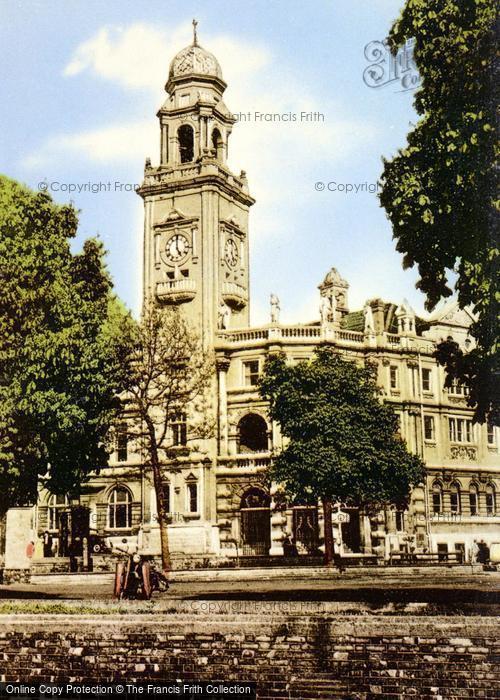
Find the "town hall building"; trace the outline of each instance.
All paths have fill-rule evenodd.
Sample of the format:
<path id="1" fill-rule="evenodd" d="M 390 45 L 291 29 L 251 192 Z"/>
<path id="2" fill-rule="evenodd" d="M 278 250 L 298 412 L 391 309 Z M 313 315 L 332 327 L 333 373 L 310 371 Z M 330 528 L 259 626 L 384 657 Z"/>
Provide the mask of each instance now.
<path id="1" fill-rule="evenodd" d="M 283 542 L 294 539 L 299 555 L 322 551 L 323 513 L 317 506 L 283 502 L 278 487 L 266 478 L 273 454 L 283 446 L 278 427 L 271 422 L 256 385 L 268 353 L 283 351 L 291 363 L 309 358 L 319 343 L 331 346 L 349 360 L 375 365 L 383 397 L 399 415 L 401 434 L 410 449 L 422 457 L 427 467 L 426 480 L 414 488 L 407 511 L 390 508 L 375 515 L 339 503 L 334 506 L 333 523 L 337 549 L 344 555 L 387 559 L 393 551 L 456 553 L 468 561 L 474 540 L 499 541 L 500 509 L 499 429 L 473 423 L 463 387 L 444 388 L 445 373 L 432 356 L 438 342 L 451 338 L 466 350 L 474 345 L 467 332 L 473 317 L 452 302 L 428 319 L 420 319 L 405 300 L 368 299 L 362 309 L 349 308 L 349 284 L 335 268 L 325 269 L 318 281 L 318 317 L 313 323 L 286 325 L 280 321 L 280 300 L 271 296 L 269 324 L 258 327 L 250 326 L 250 210 L 254 203 L 245 172 L 232 173 L 226 164 L 230 137 L 236 119 L 223 100 L 226 86 L 218 60 L 198 44 L 196 33 L 192 44 L 172 58 L 166 86 L 167 98 L 159 110 L 160 150 L 157 165 L 146 159 L 143 181 L 138 191 L 144 202 L 143 297 L 161 306 L 178 305 L 201 336 L 204 346 L 216 353 L 216 372 L 213 385 L 217 424 L 213 437 L 190 445 L 188 416 L 181 415 L 171 427 L 175 454 L 164 466 L 166 497 L 170 514 L 169 537 L 173 557 L 219 560 L 235 557 L 265 557 L 284 554 Z M 138 540 L 141 551 L 159 554 L 159 535 L 152 477 L 121 424 L 110 464 L 84 484 L 78 503 L 89 508 L 91 533 L 109 544 Z M 58 547 L 62 515 L 71 505 L 66 496 L 41 492 L 38 504 L 29 511 L 35 539 L 49 531 L 55 556 L 65 553 Z M 39 546 L 34 558 L 44 558 Z"/>

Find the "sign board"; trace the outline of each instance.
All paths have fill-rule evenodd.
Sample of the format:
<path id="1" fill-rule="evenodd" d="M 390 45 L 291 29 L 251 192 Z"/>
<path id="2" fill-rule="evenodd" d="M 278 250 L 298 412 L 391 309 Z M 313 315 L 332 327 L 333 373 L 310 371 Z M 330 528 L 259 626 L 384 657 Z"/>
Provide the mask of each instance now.
<path id="1" fill-rule="evenodd" d="M 348 523 L 350 520 L 350 515 L 347 513 L 341 511 L 337 511 L 332 513 L 332 522 L 335 523 Z"/>

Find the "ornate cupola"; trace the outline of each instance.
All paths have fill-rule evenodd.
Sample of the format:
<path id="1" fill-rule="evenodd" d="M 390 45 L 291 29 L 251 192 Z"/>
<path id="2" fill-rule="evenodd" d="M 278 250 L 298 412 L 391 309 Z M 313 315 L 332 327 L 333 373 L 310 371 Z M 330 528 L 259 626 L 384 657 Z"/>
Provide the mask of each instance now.
<path id="1" fill-rule="evenodd" d="M 221 96 L 227 86 L 222 77 L 222 70 L 217 60 L 214 55 L 207 51 L 198 44 L 197 33 L 197 22 L 193 19 L 193 41 L 191 45 L 181 50 L 171 61 L 168 79 L 165 88 L 168 93 L 172 94 L 176 85 L 188 82 L 194 79 L 207 83 L 217 82 Z"/>
<path id="2" fill-rule="evenodd" d="M 235 119 L 224 103 L 222 97 L 226 87 L 222 74 L 222 70 L 215 56 L 203 48 L 198 43 L 196 27 L 197 22 L 193 20 L 193 43 L 182 50 L 171 60 L 168 78 L 165 88 L 169 96 L 158 113 L 161 129 L 161 164 L 174 166 L 198 161 L 204 157 L 214 158 L 225 165 L 227 158 L 228 141 Z"/>

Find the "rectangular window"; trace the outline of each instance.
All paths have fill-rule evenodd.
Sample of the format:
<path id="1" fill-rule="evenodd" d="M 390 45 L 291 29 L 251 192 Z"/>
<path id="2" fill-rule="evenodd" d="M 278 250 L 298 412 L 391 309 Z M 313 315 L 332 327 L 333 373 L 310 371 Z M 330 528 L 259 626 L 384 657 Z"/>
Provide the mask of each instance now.
<path id="1" fill-rule="evenodd" d="M 487 515 L 494 515 L 496 511 L 495 494 L 493 487 L 487 487 L 486 496 L 486 509 Z"/>
<path id="2" fill-rule="evenodd" d="M 424 430 L 425 440 L 431 441 L 435 441 L 435 425 L 433 416 L 425 415 L 424 418 Z"/>
<path id="3" fill-rule="evenodd" d="M 405 514 L 403 510 L 397 510 L 396 513 L 396 530 L 399 531 L 404 531 L 405 529 L 404 516 Z"/>
<path id="4" fill-rule="evenodd" d="M 246 361 L 243 363 L 244 375 L 244 386 L 253 386 L 257 385 L 259 378 L 259 360 L 252 360 L 250 361 Z"/>
<path id="5" fill-rule="evenodd" d="M 437 491 L 435 491 L 432 495 L 432 502 L 433 514 L 437 514 L 441 513 L 441 493 Z"/>
<path id="6" fill-rule="evenodd" d="M 460 514 L 460 494 L 458 490 L 452 490 L 450 493 L 450 509 L 452 514 Z"/>
<path id="7" fill-rule="evenodd" d="M 437 546 L 438 557 L 439 561 L 447 561 L 448 557 L 448 544 L 446 543 L 438 543 Z"/>
<path id="8" fill-rule="evenodd" d="M 163 482 L 163 513 L 167 514 L 171 512 L 170 486 L 170 482 Z"/>
<path id="9" fill-rule="evenodd" d="M 469 443 L 473 442 L 472 441 L 472 421 L 468 420 L 464 420 L 465 427 L 465 441 Z"/>
<path id="10" fill-rule="evenodd" d="M 390 388 L 393 389 L 397 389 L 398 387 L 398 368 L 395 366 L 390 366 Z"/>
<path id="11" fill-rule="evenodd" d="M 468 387 L 461 384 L 455 379 L 453 381 L 451 386 L 447 389 L 448 393 L 453 395 L 460 396 L 467 396 L 469 393 Z"/>
<path id="12" fill-rule="evenodd" d="M 469 499 L 470 515 L 477 515 L 478 507 L 478 501 L 477 492 L 473 491 L 472 490 L 469 494 Z"/>
<path id="13" fill-rule="evenodd" d="M 449 438 L 451 442 L 466 443 L 472 443 L 474 440 L 474 433 L 472 420 L 468 419 L 449 418 Z"/>
<path id="14" fill-rule="evenodd" d="M 118 462 L 126 462 L 128 458 L 128 439 L 127 424 L 123 423 L 117 427 L 116 434 L 116 450 L 117 458 Z"/>
<path id="15" fill-rule="evenodd" d="M 188 499 L 188 508 L 189 512 L 194 513 L 198 513 L 198 489 L 196 483 L 190 483 L 187 485 Z"/>
<path id="16" fill-rule="evenodd" d="M 186 413 L 178 413 L 173 415 L 171 420 L 172 438 L 172 442 L 173 446 L 185 446 L 187 443 L 187 428 Z"/>
<path id="17" fill-rule="evenodd" d="M 463 543 L 455 543 L 455 551 L 457 558 L 457 562 L 461 564 L 465 563 L 465 544 Z"/>
<path id="18" fill-rule="evenodd" d="M 431 373 L 431 369 L 426 368 L 422 368 L 422 391 L 427 392 L 431 392 L 432 390 L 432 385 L 431 381 L 432 377 Z"/>
<path id="19" fill-rule="evenodd" d="M 495 426 L 489 423 L 488 422 L 487 429 L 487 442 L 489 446 L 495 446 L 496 444 Z"/>

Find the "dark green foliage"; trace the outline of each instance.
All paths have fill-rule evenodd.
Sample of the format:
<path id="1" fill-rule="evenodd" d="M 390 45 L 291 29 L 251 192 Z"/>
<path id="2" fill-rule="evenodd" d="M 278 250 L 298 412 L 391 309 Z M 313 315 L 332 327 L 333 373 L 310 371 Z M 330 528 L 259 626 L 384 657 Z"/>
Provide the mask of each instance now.
<path id="1" fill-rule="evenodd" d="M 499 391 L 498 319 L 500 307 L 499 272 L 499 249 L 495 223 L 498 206 L 496 172 L 497 145 L 496 128 L 496 107 L 498 103 L 498 59 L 496 55 L 496 30 L 497 4 L 492 0 L 407 0 L 400 18 L 392 28 L 389 39 L 394 53 L 409 38 L 415 39 L 415 59 L 423 82 L 415 97 L 415 107 L 421 118 L 408 137 L 408 144 L 391 160 L 384 163 L 382 201 L 392 224 L 397 250 L 402 253 L 404 267 L 418 266 L 420 279 L 417 285 L 427 296 L 427 308 L 432 309 L 440 299 L 456 291 L 461 308 L 472 306 L 477 319 L 470 329 L 478 347 L 467 357 L 455 346 L 444 343 L 436 357 L 447 369 L 451 380 L 454 376 L 470 387 L 470 405 L 474 407 L 476 420 L 484 421 L 488 417 L 498 423 Z M 449 278 L 450 270 L 457 274 L 454 289 Z"/>
<path id="2" fill-rule="evenodd" d="M 311 361 L 304 361 L 292 366 L 286 363 L 284 356 L 273 356 L 268 359 L 260 385 L 261 395 L 270 402 L 270 415 L 279 425 L 283 435 L 289 439 L 289 444 L 275 457 L 272 478 L 285 486 L 288 493 L 297 498 L 312 501 L 323 498 L 364 507 L 374 507 L 389 503 L 406 504 L 411 487 L 423 478 L 423 464 L 418 457 L 409 453 L 398 433 L 398 418 L 390 407 L 380 401 L 372 370 L 342 359 L 331 348 L 319 348 Z"/>
<path id="3" fill-rule="evenodd" d="M 77 213 L 72 206 L 56 206 L 47 193 L 36 193 L 2 176 L 0 186 L 0 513 L 12 505 L 29 503 L 35 501 L 38 476 L 45 475 L 50 464 L 50 477 L 46 484 L 55 493 L 68 493 L 77 487 L 91 469 L 107 464 L 105 438 L 116 410 L 116 393 L 122 386 L 125 368 L 124 362 L 130 319 L 111 293 L 111 282 L 104 266 L 102 245 L 94 240 L 85 241 L 82 253 L 72 255 L 69 244 L 77 229 Z"/>

